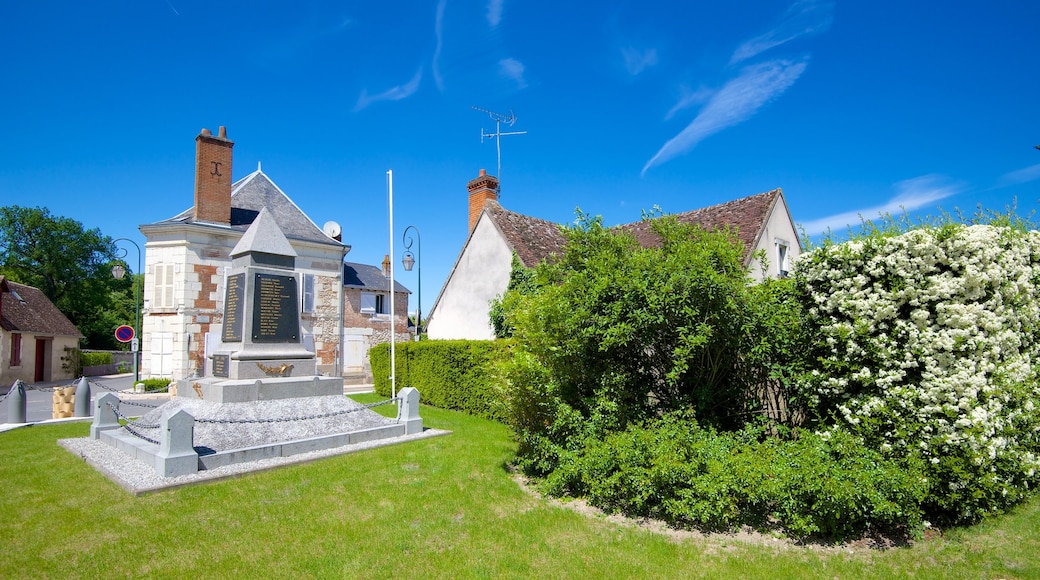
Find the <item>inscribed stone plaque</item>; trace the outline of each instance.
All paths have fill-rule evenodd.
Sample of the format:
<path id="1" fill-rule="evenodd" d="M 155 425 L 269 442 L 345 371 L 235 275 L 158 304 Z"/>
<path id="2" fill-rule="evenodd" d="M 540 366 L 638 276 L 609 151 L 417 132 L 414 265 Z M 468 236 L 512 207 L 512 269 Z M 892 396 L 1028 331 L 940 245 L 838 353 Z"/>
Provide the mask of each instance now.
<path id="1" fill-rule="evenodd" d="M 252 341 L 260 343 L 280 343 L 299 342 L 298 292 L 295 277 L 257 273 L 254 287 Z"/>
<path id="2" fill-rule="evenodd" d="M 228 378 L 229 376 L 229 369 L 230 355 L 212 355 L 212 368 L 213 376 L 217 377 Z"/>
<path id="3" fill-rule="evenodd" d="M 228 277 L 225 302 L 222 338 L 223 342 L 241 342 L 243 338 L 243 301 L 245 290 L 245 273 L 239 273 Z"/>

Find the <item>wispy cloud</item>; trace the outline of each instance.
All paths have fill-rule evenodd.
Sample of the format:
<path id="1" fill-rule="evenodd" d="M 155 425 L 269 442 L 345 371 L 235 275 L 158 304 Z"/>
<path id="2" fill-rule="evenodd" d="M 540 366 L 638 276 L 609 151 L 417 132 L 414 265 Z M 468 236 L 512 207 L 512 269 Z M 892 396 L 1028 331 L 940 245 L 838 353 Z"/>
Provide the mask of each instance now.
<path id="1" fill-rule="evenodd" d="M 170 0 L 166 0 L 168 1 L 166 2 L 171 10 L 177 15 L 180 16 L 179 12 L 176 9 L 169 1 Z"/>
<path id="2" fill-rule="evenodd" d="M 694 91 L 685 86 L 680 87 L 681 92 L 679 101 L 669 110 L 664 119 L 669 120 L 677 113 L 689 107 L 703 104 L 709 101 L 714 93 L 714 91 L 706 87 L 701 87 Z"/>
<path id="3" fill-rule="evenodd" d="M 888 213 L 910 212 L 961 192 L 965 188 L 961 185 L 953 183 L 943 176 L 931 174 L 902 181 L 896 184 L 897 195 L 881 205 L 849 211 L 800 224 L 807 235 L 816 235 L 831 230 L 838 230 L 861 224 L 862 219 L 874 219 Z"/>
<path id="4" fill-rule="evenodd" d="M 705 138 L 726 128 L 747 120 L 763 106 L 781 94 L 794 83 L 806 68 L 807 61 L 775 60 L 745 68 L 738 77 L 730 81 L 714 94 L 694 120 L 677 135 L 663 145 L 659 151 L 646 163 L 641 174 L 645 174 L 650 168 L 664 163 L 690 150 Z"/>
<path id="5" fill-rule="evenodd" d="M 640 50 L 633 47 L 626 47 L 621 50 L 626 69 L 630 75 L 637 76 L 649 67 L 657 65 L 658 60 L 657 51 L 653 48 Z"/>
<path id="6" fill-rule="evenodd" d="M 368 95 L 367 90 L 362 90 L 353 112 L 358 112 L 373 103 L 381 101 L 397 101 L 402 100 L 410 96 L 417 91 L 421 81 L 422 75 L 422 69 L 421 66 L 411 80 L 402 85 L 395 86 L 383 92 L 376 95 Z"/>
<path id="7" fill-rule="evenodd" d="M 499 61 L 499 71 L 500 75 L 515 82 L 519 89 L 525 88 L 527 85 L 524 75 L 525 69 L 524 64 L 513 58 L 506 58 Z"/>
<path id="8" fill-rule="evenodd" d="M 828 1 L 814 0 L 798 0 L 788 8 L 781 22 L 774 28 L 741 44 L 731 57 L 730 64 L 739 63 L 777 46 L 781 45 L 800 37 L 812 34 L 824 32 L 829 28 L 833 21 L 833 3 Z"/>
<path id="9" fill-rule="evenodd" d="M 994 186 L 993 189 L 1017 185 L 1040 179 L 1040 164 L 1036 164 L 1031 166 L 1004 174 L 998 181 L 997 185 Z"/>
<path id="10" fill-rule="evenodd" d="M 434 53 L 432 58 L 431 67 L 435 83 L 439 91 L 444 92 L 444 84 L 443 79 L 440 73 L 439 64 L 440 57 L 443 45 L 443 23 L 446 0 L 440 0 L 436 8 L 435 25 L 435 37 L 436 41 Z"/>
<path id="11" fill-rule="evenodd" d="M 488 2 L 487 13 L 487 20 L 491 28 L 497 27 L 501 22 L 504 5 L 504 0 L 491 0 Z"/>

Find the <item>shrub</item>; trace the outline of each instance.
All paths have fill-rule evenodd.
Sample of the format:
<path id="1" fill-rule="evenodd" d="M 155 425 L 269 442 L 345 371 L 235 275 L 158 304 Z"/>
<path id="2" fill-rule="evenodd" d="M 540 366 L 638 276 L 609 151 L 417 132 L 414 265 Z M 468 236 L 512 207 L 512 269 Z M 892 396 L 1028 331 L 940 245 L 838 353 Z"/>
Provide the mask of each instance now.
<path id="1" fill-rule="evenodd" d="M 631 427 L 600 440 L 591 440 L 546 480 L 545 491 L 556 494 L 587 495 L 590 503 L 610 512 L 621 512 L 632 517 L 653 517 L 681 527 L 726 531 L 747 525 L 759 528 L 779 528 L 796 537 L 822 536 L 830 538 L 856 537 L 869 532 L 917 534 L 923 526 L 920 504 L 928 487 L 916 464 L 887 459 L 848 432 L 836 430 L 827 437 L 804 431 L 797 438 L 762 437 L 762 430 L 750 427 L 734 432 L 720 432 L 699 426 L 689 414 L 680 412 Z"/>
<path id="2" fill-rule="evenodd" d="M 1040 359 L 1040 311 L 1034 298 L 1040 287 L 1040 233 L 1019 228 L 947 223 L 898 234 L 879 231 L 842 244 L 830 244 L 803 256 L 796 266 L 797 282 L 810 304 L 809 319 L 822 335 L 814 354 L 820 368 L 800 382 L 802 394 L 821 430 L 836 426 L 847 429 L 891 457 L 920 455 L 932 486 L 925 503 L 929 516 L 940 522 L 969 523 L 1018 502 L 1037 481 L 1040 464 L 1040 378 L 1036 364 Z"/>
<path id="3" fill-rule="evenodd" d="M 422 403 L 442 408 L 462 411 L 473 415 L 503 422 L 505 409 L 502 403 L 502 390 L 495 378 L 500 361 L 509 355 L 511 344 L 507 341 L 428 340 L 418 342 L 396 343 L 396 389 L 412 387 L 419 391 Z M 375 345 L 369 352 L 376 392 L 384 396 L 390 396 L 392 390 L 390 380 L 390 343 Z"/>
<path id="4" fill-rule="evenodd" d="M 509 385 L 509 418 L 519 437 L 518 464 L 530 474 L 543 476 L 589 440 L 674 410 L 691 409 L 698 422 L 720 429 L 737 429 L 763 412 L 761 392 L 766 381 L 780 388 L 800 371 L 802 310 L 789 281 L 775 281 L 753 288 L 744 266 L 745 248 L 731 230 L 709 232 L 669 216 L 653 219 L 649 226 L 660 242 L 658 247 L 641 248 L 631 232 L 603 227 L 600 219 L 579 213 L 575 226 L 564 229 L 567 240 L 564 254 L 557 262 L 540 264 L 522 289 L 509 290 L 499 304 L 504 328 L 510 329 L 517 342 L 515 354 L 505 372 Z"/>
<path id="5" fill-rule="evenodd" d="M 139 381 L 144 384 L 144 392 L 163 392 L 168 390 L 171 380 L 168 378 L 148 378 Z"/>
<path id="6" fill-rule="evenodd" d="M 81 364 L 83 367 L 90 366 L 100 366 L 113 364 L 113 357 L 111 353 L 105 352 L 81 352 L 80 356 L 81 360 Z"/>

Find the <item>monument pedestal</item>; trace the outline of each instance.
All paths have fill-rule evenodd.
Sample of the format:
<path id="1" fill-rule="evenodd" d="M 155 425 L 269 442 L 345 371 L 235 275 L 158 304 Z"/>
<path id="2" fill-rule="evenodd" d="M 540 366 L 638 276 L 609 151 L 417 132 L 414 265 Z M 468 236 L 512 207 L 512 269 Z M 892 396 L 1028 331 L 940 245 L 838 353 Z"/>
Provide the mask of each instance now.
<path id="1" fill-rule="evenodd" d="M 211 377 L 198 379 L 185 379 L 177 381 L 177 397 L 196 399 L 216 403 L 238 403 L 292 398 L 343 395 L 343 382 L 341 378 L 333 377 L 309 376 L 311 377 L 266 377 L 262 379 L 220 379 Z"/>

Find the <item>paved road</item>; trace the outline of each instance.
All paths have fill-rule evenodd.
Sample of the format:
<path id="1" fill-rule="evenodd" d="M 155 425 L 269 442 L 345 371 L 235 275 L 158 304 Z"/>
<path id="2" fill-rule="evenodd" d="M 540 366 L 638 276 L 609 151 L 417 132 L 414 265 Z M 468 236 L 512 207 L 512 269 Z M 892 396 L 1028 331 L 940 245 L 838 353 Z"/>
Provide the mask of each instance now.
<path id="1" fill-rule="evenodd" d="M 32 423 L 51 419 L 53 410 L 53 388 L 77 385 L 78 380 L 67 380 L 41 383 L 26 384 L 26 421 Z M 91 385 L 92 404 L 94 398 L 105 392 L 116 391 L 124 401 L 120 406 L 120 412 L 132 416 L 145 414 L 151 408 L 134 405 L 134 397 L 129 396 L 132 390 L 133 374 L 123 374 L 87 378 Z M 0 424 L 8 423 L 9 411 L 8 400 L 0 401 Z M 144 404 L 156 405 L 156 396 L 139 396 L 139 400 Z M 8 392 L 12 385 L 5 385 L 0 390 L 0 394 Z M 157 400 L 162 403 L 165 398 Z"/>

